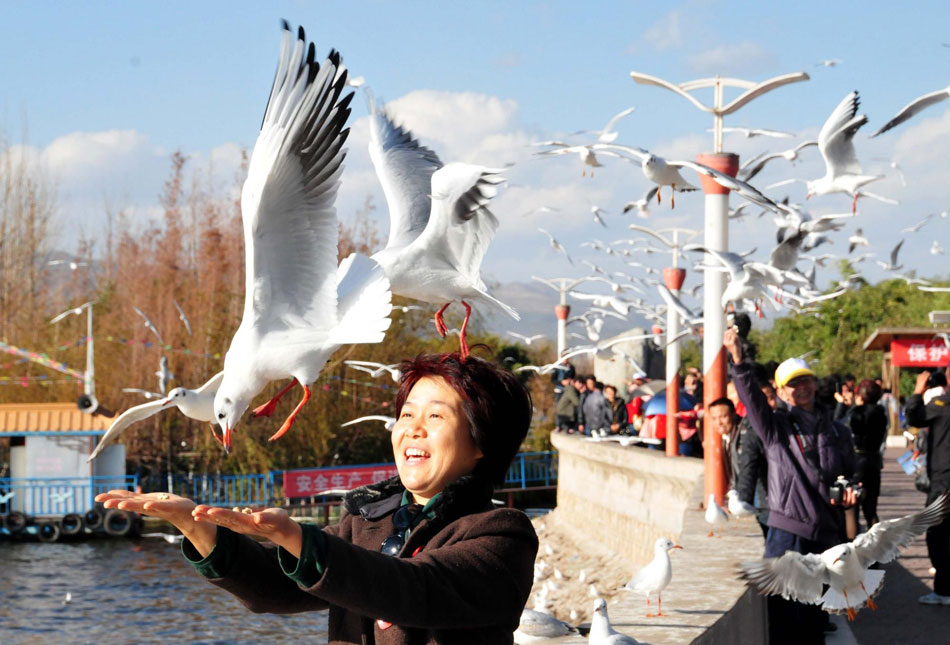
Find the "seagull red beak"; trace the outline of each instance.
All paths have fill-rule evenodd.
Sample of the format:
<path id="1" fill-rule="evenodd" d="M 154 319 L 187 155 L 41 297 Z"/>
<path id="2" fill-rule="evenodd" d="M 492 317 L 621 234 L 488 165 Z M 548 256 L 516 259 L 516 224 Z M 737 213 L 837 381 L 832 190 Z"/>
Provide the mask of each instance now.
<path id="1" fill-rule="evenodd" d="M 680 545 L 675 545 L 670 548 L 672 549 L 683 549 L 685 548 Z"/>
<path id="2" fill-rule="evenodd" d="M 231 453 L 230 452 L 231 444 L 231 435 L 232 429 L 226 423 L 223 438 L 223 445 L 227 454 Z"/>

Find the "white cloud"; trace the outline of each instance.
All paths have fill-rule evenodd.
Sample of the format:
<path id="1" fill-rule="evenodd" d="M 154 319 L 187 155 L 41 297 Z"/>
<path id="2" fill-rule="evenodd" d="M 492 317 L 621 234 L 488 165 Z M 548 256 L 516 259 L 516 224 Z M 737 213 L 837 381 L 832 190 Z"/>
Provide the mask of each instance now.
<path id="1" fill-rule="evenodd" d="M 757 74 L 766 72 L 774 68 L 778 62 L 775 55 L 757 43 L 750 41 L 745 41 L 740 43 L 720 45 L 688 57 L 687 63 L 694 72 L 702 74 L 720 74 L 724 75 Z"/>
<path id="2" fill-rule="evenodd" d="M 682 47 L 684 41 L 682 27 L 683 13 L 677 9 L 671 11 L 651 26 L 640 37 L 659 51 Z"/>

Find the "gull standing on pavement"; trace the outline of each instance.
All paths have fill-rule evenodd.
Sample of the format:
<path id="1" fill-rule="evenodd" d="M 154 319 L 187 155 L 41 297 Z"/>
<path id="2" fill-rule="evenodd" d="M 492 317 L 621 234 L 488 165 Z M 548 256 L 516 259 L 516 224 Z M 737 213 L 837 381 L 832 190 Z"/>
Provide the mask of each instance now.
<path id="1" fill-rule="evenodd" d="M 661 600 L 662 591 L 669 585 L 672 577 L 672 568 L 669 551 L 673 549 L 683 549 L 667 537 L 662 537 L 657 539 L 655 543 L 653 560 L 641 569 L 622 589 L 646 594 L 646 617 L 663 616 Z M 657 594 L 657 614 L 650 614 L 650 594 Z"/>

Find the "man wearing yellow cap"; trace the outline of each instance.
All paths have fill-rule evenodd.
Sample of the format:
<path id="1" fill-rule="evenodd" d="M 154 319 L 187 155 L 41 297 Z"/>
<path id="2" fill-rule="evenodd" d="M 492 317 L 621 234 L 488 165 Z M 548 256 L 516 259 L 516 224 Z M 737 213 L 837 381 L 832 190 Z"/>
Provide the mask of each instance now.
<path id="1" fill-rule="evenodd" d="M 842 509 L 856 504 L 856 493 L 849 488 L 845 490 L 840 501 L 832 499 L 830 487 L 839 476 L 852 477 L 855 459 L 853 437 L 848 426 L 832 420 L 833 411 L 816 403 L 817 379 L 805 361 L 799 358 L 790 358 L 780 364 L 775 373 L 775 384 L 789 406 L 789 410 L 773 410 L 754 377 L 752 364 L 745 361 L 735 328 L 725 331 L 723 343 L 731 362 L 731 374 L 740 399 L 746 408 L 749 422 L 765 448 L 768 467 L 769 529 L 766 540 L 765 557 L 779 557 L 789 550 L 804 554 L 818 553 L 847 540 Z M 795 603 L 776 597 L 769 597 L 770 643 L 823 643 L 826 618 L 817 606 Z"/>

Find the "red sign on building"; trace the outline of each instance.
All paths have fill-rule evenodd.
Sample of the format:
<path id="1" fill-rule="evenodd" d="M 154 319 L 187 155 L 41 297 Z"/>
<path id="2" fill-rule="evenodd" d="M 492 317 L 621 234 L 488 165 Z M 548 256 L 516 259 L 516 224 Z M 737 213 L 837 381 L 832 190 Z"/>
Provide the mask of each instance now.
<path id="1" fill-rule="evenodd" d="M 894 366 L 901 367 L 945 367 L 950 361 L 950 348 L 942 338 L 928 338 L 924 339 L 896 339 L 891 341 L 891 361 Z"/>
<path id="2" fill-rule="evenodd" d="M 284 495 L 288 498 L 310 497 L 331 489 L 343 489 L 348 490 L 381 481 L 397 475 L 397 470 L 395 464 L 379 464 L 366 466 L 321 468 L 313 469 L 284 471 Z"/>

